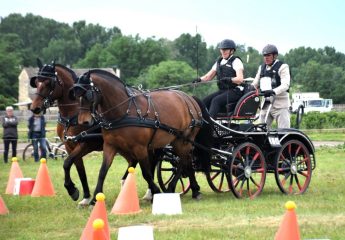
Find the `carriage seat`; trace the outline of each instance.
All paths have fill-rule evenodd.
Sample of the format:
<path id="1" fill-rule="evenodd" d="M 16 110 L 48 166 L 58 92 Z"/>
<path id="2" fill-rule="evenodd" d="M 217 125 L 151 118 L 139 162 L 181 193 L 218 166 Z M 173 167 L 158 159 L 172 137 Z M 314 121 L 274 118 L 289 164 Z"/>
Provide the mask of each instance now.
<path id="1" fill-rule="evenodd" d="M 226 106 L 225 105 L 226 111 L 222 112 L 217 115 L 217 119 L 222 120 L 226 119 L 247 120 L 254 120 L 257 118 L 256 114 L 259 107 L 260 103 L 259 93 L 258 90 L 251 90 L 253 91 L 249 91 L 242 96 L 236 103 L 231 103 Z"/>

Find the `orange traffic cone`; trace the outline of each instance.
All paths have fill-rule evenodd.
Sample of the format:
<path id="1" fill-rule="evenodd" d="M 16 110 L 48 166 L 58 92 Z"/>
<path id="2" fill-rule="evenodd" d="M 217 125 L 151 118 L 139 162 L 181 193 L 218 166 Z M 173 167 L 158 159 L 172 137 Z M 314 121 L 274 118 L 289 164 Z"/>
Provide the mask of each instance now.
<path id="1" fill-rule="evenodd" d="M 284 217 L 282 222 L 275 237 L 275 240 L 300 240 L 300 236 L 296 213 L 295 213 L 294 209 L 296 208 L 296 204 L 292 201 L 288 201 L 287 203 L 286 201 L 285 207 L 287 210 Z"/>
<path id="2" fill-rule="evenodd" d="M 95 239 L 103 239 L 101 238 L 93 238 L 94 234 L 93 224 L 94 220 L 98 219 L 102 219 L 104 224 L 104 231 L 106 238 L 104 239 L 110 239 L 110 233 L 109 226 L 106 209 L 105 202 L 105 195 L 102 193 L 98 193 L 96 196 L 96 203 L 92 211 L 85 228 L 84 229 L 82 235 L 80 239 L 82 240 Z"/>
<path id="3" fill-rule="evenodd" d="M 139 203 L 139 199 L 137 194 L 136 181 L 134 171 L 135 171 L 133 167 L 130 167 L 128 170 L 129 173 L 121 190 L 113 207 L 111 211 L 112 214 L 131 214 L 138 213 L 142 211 L 140 208 Z"/>
<path id="4" fill-rule="evenodd" d="M 0 215 L 4 215 L 9 213 L 9 210 L 7 209 L 6 205 L 1 196 L 0 197 Z"/>
<path id="5" fill-rule="evenodd" d="M 5 194 L 12 194 L 14 193 L 15 179 L 18 178 L 23 178 L 23 174 L 20 168 L 18 163 L 18 159 L 15 157 L 12 158 L 12 163 L 10 171 L 9 178 Z"/>
<path id="6" fill-rule="evenodd" d="M 107 236 L 104 229 L 104 222 L 103 220 L 98 218 L 93 221 L 93 240 L 107 240 L 111 238 L 109 237 L 108 239 Z"/>
<path id="7" fill-rule="evenodd" d="M 31 195 L 32 197 L 47 196 L 55 196 L 55 193 L 53 185 L 51 181 L 46 163 L 46 159 L 43 158 L 39 161 L 41 162 L 36 178 L 34 186 L 32 190 Z"/>

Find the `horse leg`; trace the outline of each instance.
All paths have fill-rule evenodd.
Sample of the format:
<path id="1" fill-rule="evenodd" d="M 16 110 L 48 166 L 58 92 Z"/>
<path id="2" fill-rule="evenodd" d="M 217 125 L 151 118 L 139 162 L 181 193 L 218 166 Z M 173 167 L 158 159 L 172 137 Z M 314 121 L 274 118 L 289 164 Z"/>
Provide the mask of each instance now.
<path id="1" fill-rule="evenodd" d="M 125 172 L 123 176 L 120 181 L 121 185 L 121 187 L 122 187 L 124 183 L 126 178 L 127 178 L 128 172 L 128 168 L 131 167 L 136 168 L 136 167 L 138 163 L 137 161 L 129 161 L 128 163 L 128 167 Z"/>
<path id="2" fill-rule="evenodd" d="M 195 176 L 195 172 L 193 168 L 191 167 L 189 167 L 186 171 L 190 181 L 190 184 L 192 192 L 192 198 L 197 199 L 195 200 L 200 200 L 202 197 L 202 195 L 200 191 L 200 187 L 197 181 Z"/>
<path id="3" fill-rule="evenodd" d="M 103 187 L 106 175 L 112 163 L 116 153 L 116 151 L 112 146 L 105 144 L 104 143 L 103 150 L 103 161 L 100 169 L 97 184 L 94 193 L 93 197 L 90 203 L 91 205 L 95 205 L 96 201 L 96 195 L 99 193 L 103 193 Z"/>
<path id="4" fill-rule="evenodd" d="M 176 152 L 180 158 L 180 163 L 178 167 L 178 170 L 182 172 L 182 170 L 189 177 L 190 185 L 192 192 L 192 198 L 197 199 L 195 200 L 200 200 L 201 198 L 200 186 L 199 186 L 195 176 L 195 172 L 193 168 L 192 159 L 192 148 L 191 144 L 186 144 L 182 141 L 177 141 L 174 146 L 176 151 Z"/>
<path id="5" fill-rule="evenodd" d="M 151 165 L 150 171 L 152 175 L 153 181 L 154 179 L 154 175 L 156 166 L 158 162 L 164 153 L 162 149 L 159 149 L 155 150 L 149 151 L 149 160 L 152 164 Z M 152 201 L 153 199 L 153 195 L 151 190 L 149 186 L 145 194 L 142 198 L 144 200 L 148 201 Z"/>
<path id="6" fill-rule="evenodd" d="M 71 198 L 75 201 L 77 201 L 79 198 L 79 191 L 75 186 L 70 176 L 70 170 L 73 163 L 74 163 L 75 157 L 73 153 L 71 153 L 65 160 L 63 165 L 65 176 L 64 182 L 64 186 L 66 189 Z"/>
<path id="7" fill-rule="evenodd" d="M 83 195 L 83 199 L 77 204 L 80 206 L 88 206 L 91 200 L 91 196 L 88 184 L 87 177 L 84 164 L 82 157 L 79 157 L 76 162 L 75 160 L 75 165 L 81 182 L 82 184 L 84 194 Z M 85 155 L 84 153 L 83 156 Z"/>
<path id="8" fill-rule="evenodd" d="M 78 204 L 81 205 L 86 205 L 89 203 L 90 199 L 90 192 L 89 188 L 85 169 L 82 157 L 86 155 L 89 151 L 83 151 L 83 149 L 88 149 L 87 147 L 83 147 L 82 148 L 83 144 L 79 145 L 77 145 L 73 150 L 71 154 L 68 156 L 64 162 L 65 180 L 65 181 L 64 185 L 72 199 L 75 201 L 78 200 L 79 196 L 79 191 L 75 186 L 70 176 L 70 170 L 73 163 L 75 164 L 78 174 L 82 184 L 84 194 L 83 196 L 83 200 Z"/>
<path id="9" fill-rule="evenodd" d="M 148 155 L 147 149 L 143 150 L 142 149 L 143 154 L 138 154 L 138 156 L 147 156 L 146 158 L 142 158 L 139 162 L 142 172 L 144 178 L 148 184 L 148 188 L 150 189 L 151 193 L 151 195 L 158 193 L 160 193 L 160 190 L 158 186 L 154 183 L 153 179 L 155 164 L 154 158 L 153 157 Z M 143 153 L 146 152 L 146 154 Z"/>

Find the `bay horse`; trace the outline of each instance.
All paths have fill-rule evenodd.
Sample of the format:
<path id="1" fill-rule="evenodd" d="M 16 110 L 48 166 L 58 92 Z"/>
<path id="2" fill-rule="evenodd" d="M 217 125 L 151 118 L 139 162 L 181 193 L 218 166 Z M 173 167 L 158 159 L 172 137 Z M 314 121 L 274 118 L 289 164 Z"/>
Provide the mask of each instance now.
<path id="1" fill-rule="evenodd" d="M 38 113 L 44 111 L 52 105 L 56 99 L 59 112 L 58 123 L 56 128 L 57 134 L 60 138 L 65 143 L 65 147 L 68 153 L 68 157 L 64 161 L 63 167 L 65 176 L 64 185 L 71 198 L 76 202 L 79 198 L 79 192 L 72 180 L 70 174 L 70 170 L 73 164 L 75 165 L 83 188 L 83 198 L 79 203 L 80 206 L 88 205 L 91 201 L 91 197 L 84 165 L 83 160 L 83 156 L 93 151 L 103 151 L 103 140 L 100 127 L 94 126 L 93 129 L 78 124 L 77 119 L 79 106 L 79 102 L 68 95 L 69 91 L 73 86 L 77 78 L 76 73 L 72 70 L 64 65 L 52 63 L 43 65 L 41 61 L 37 58 L 37 64 L 39 68 L 38 74 L 30 79 L 30 84 L 33 88 L 37 88 L 34 98 L 31 105 L 31 112 Z M 81 133 L 84 133 L 84 136 L 92 136 L 89 138 L 81 138 Z"/>
<path id="2" fill-rule="evenodd" d="M 164 90 L 148 92 L 142 92 L 128 86 L 113 74 L 99 69 L 94 69 L 80 76 L 73 89 L 75 96 L 80 100 L 80 109 L 78 117 L 79 124 L 92 125 L 95 119 L 101 123 L 104 142 L 103 149 L 103 161 L 94 196 L 103 190 L 103 185 L 107 172 L 113 161 L 114 156 L 119 153 L 129 161 L 138 161 L 144 178 L 147 182 L 153 194 L 161 192 L 153 180 L 153 174 L 151 170 L 153 163 L 149 155 L 157 149 L 161 149 L 170 144 L 180 160 L 178 169 L 183 170 L 189 178 L 192 191 L 192 197 L 197 199 L 201 197 L 200 188 L 195 177 L 195 172 L 192 165 L 192 157 L 193 141 L 202 129 L 204 107 L 200 105 L 201 101 L 197 101 L 183 92 L 175 90 Z M 176 184 L 180 176 L 176 174 L 174 179 L 169 183 L 168 192 L 174 192 Z"/>

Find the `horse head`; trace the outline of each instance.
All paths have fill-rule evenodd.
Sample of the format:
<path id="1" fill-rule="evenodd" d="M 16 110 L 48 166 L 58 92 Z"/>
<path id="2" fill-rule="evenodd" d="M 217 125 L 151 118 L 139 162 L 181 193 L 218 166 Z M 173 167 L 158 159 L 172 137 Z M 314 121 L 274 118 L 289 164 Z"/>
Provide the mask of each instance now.
<path id="1" fill-rule="evenodd" d="M 97 107 L 100 101 L 100 92 L 98 88 L 94 84 L 90 76 L 90 71 L 80 76 L 77 81 L 74 85 L 69 94 L 74 96 L 79 99 L 80 106 L 78 118 L 78 123 L 84 125 L 90 126 L 94 124 L 94 121 L 98 121 Z"/>
<path id="2" fill-rule="evenodd" d="M 55 64 L 55 61 L 52 61 L 52 63 L 43 65 L 40 59 L 37 59 L 37 64 L 39 69 L 37 75 L 30 79 L 30 86 L 37 89 L 36 93 L 30 108 L 32 112 L 37 113 L 44 111 L 52 105 L 55 100 L 63 97 L 64 93 L 64 84 L 66 80 L 70 81 L 70 86 L 72 86 L 77 75 L 70 69 L 64 66 L 59 64 Z"/>

